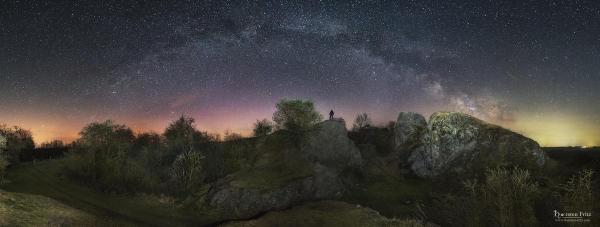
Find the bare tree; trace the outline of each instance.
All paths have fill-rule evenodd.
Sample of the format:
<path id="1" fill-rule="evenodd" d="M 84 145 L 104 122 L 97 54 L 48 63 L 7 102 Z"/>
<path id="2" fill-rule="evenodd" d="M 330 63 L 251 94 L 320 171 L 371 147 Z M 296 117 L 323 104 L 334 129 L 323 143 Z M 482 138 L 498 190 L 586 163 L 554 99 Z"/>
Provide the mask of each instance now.
<path id="1" fill-rule="evenodd" d="M 353 126 L 353 131 L 360 131 L 360 130 L 371 126 L 372 122 L 370 118 L 368 117 L 367 113 L 361 113 L 363 114 L 358 114 L 356 118 L 355 119 Z"/>

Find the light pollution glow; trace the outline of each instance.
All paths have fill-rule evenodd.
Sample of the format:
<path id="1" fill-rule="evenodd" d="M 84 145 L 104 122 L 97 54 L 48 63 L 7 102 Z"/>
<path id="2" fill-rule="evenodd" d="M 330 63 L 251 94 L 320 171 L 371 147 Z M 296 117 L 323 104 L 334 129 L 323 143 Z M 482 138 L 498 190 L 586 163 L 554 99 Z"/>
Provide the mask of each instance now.
<path id="1" fill-rule="evenodd" d="M 555 114 L 541 117 L 533 115 L 521 115 L 516 122 L 501 124 L 502 126 L 522 134 L 535 140 L 542 146 L 552 147 L 557 146 L 583 146 L 588 147 L 600 145 L 600 131 L 585 121 L 572 116 Z M 221 134 L 226 130 L 240 133 L 244 136 L 250 136 L 252 131 L 252 124 L 257 119 L 270 118 L 274 108 L 251 112 L 246 114 L 234 113 L 218 113 L 199 115 L 191 115 L 196 119 L 196 123 L 199 129 L 206 132 Z M 71 123 L 65 119 L 22 118 L 16 121 L 4 122 L 9 126 L 16 125 L 31 130 L 37 144 L 57 139 L 67 142 L 71 142 L 78 138 L 79 131 L 84 127 L 86 123 Z M 115 118 L 116 122 L 130 127 L 137 133 L 152 131 L 162 133 L 169 123 L 178 117 L 175 113 L 174 115 L 157 119 Z M 348 127 L 351 127 L 351 120 L 357 111 L 352 109 L 341 108 L 336 114 L 346 119 Z M 374 122 L 378 125 L 383 125 L 388 122 L 394 120 L 393 114 L 373 115 Z M 325 113 L 326 107 L 319 106 L 319 111 Z M 425 113 L 426 117 L 431 113 Z"/>

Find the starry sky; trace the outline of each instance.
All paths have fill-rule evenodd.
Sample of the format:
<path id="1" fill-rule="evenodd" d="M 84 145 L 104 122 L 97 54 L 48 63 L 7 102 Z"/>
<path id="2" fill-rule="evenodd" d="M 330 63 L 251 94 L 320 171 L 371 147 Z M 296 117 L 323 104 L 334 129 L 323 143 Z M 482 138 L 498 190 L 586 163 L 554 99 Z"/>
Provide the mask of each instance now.
<path id="1" fill-rule="evenodd" d="M 229 130 L 249 135 L 256 119 L 271 118 L 275 103 L 282 98 L 312 99 L 323 116 L 331 109 L 350 124 L 357 113 L 366 112 L 380 126 L 395 119 L 399 111 L 414 111 L 428 116 L 433 112 L 447 110 L 464 112 L 529 136 L 544 146 L 600 145 L 600 11 L 600 6 L 592 1 L 256 1 L 62 1 L 31 1 L 1 0 L 0 5 L 0 123 L 20 126 L 31 130 L 37 143 L 55 139 L 73 141 L 84 124 L 109 119 L 126 124 L 138 132 L 151 131 L 162 132 L 169 122 L 184 114 L 195 118 L 200 129 L 215 133 Z"/>

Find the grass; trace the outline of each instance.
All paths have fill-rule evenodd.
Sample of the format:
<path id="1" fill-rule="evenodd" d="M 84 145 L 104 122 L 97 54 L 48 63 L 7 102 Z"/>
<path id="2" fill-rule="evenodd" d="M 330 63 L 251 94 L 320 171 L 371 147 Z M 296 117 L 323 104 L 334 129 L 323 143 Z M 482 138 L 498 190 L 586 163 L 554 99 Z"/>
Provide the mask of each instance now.
<path id="1" fill-rule="evenodd" d="M 294 226 L 298 227 L 307 226 L 349 227 L 392 226 L 424 226 L 415 220 L 407 220 L 389 219 L 381 216 L 374 210 L 343 202 L 333 201 L 322 201 L 310 203 L 292 208 L 288 210 L 270 212 L 254 220 L 232 222 L 224 224 L 225 227 L 281 226 Z"/>
<path id="2" fill-rule="evenodd" d="M 266 191 L 284 186 L 294 181 L 314 175 L 314 171 L 308 162 L 304 161 L 299 152 L 290 141 L 289 135 L 284 132 L 278 132 L 262 139 L 262 141 L 252 140 L 245 141 L 241 140 L 235 142 L 238 146 L 242 146 L 245 153 L 243 160 L 247 166 L 243 167 L 237 172 L 232 174 L 232 180 L 231 185 L 240 188 L 249 188 L 262 190 Z M 225 154 L 237 151 L 232 148 L 234 144 L 230 142 L 230 148 L 225 150 Z"/>
<path id="3" fill-rule="evenodd" d="M 0 226 L 34 226 L 57 225 L 88 226 L 96 224 L 97 218 L 89 214 L 72 208 L 46 197 L 35 195 L 0 191 Z"/>
<path id="4" fill-rule="evenodd" d="M 344 198 L 345 201 L 359 204 L 370 207 L 381 212 L 384 216 L 391 217 L 413 217 L 416 211 L 416 202 L 428 200 L 430 191 L 432 190 L 432 185 L 428 180 L 407 178 L 401 179 L 392 176 L 376 175 L 370 175 L 346 196 Z"/>
<path id="5" fill-rule="evenodd" d="M 207 211 L 204 215 L 201 211 L 194 212 L 178 208 L 168 203 L 162 203 L 157 199 L 150 199 L 146 196 L 109 195 L 75 183 L 63 178 L 60 173 L 64 160 L 53 160 L 19 165 L 9 171 L 8 178 L 10 182 L 0 187 L 7 191 L 33 194 L 45 196 L 54 199 L 72 207 L 91 214 L 100 219 L 112 221 L 115 226 L 168 226 L 207 225 L 216 221 L 215 217 Z"/>

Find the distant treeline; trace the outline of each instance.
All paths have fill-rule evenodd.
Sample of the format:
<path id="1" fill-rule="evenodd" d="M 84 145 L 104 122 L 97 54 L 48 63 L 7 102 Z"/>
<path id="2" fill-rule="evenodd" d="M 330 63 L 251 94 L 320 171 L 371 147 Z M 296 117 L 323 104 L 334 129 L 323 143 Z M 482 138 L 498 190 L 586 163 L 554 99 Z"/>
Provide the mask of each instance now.
<path id="1" fill-rule="evenodd" d="M 54 148 L 38 148 L 34 149 L 33 153 L 29 160 L 20 160 L 23 161 L 44 160 L 51 159 L 61 158 L 69 151 L 68 147 L 58 147 Z"/>

